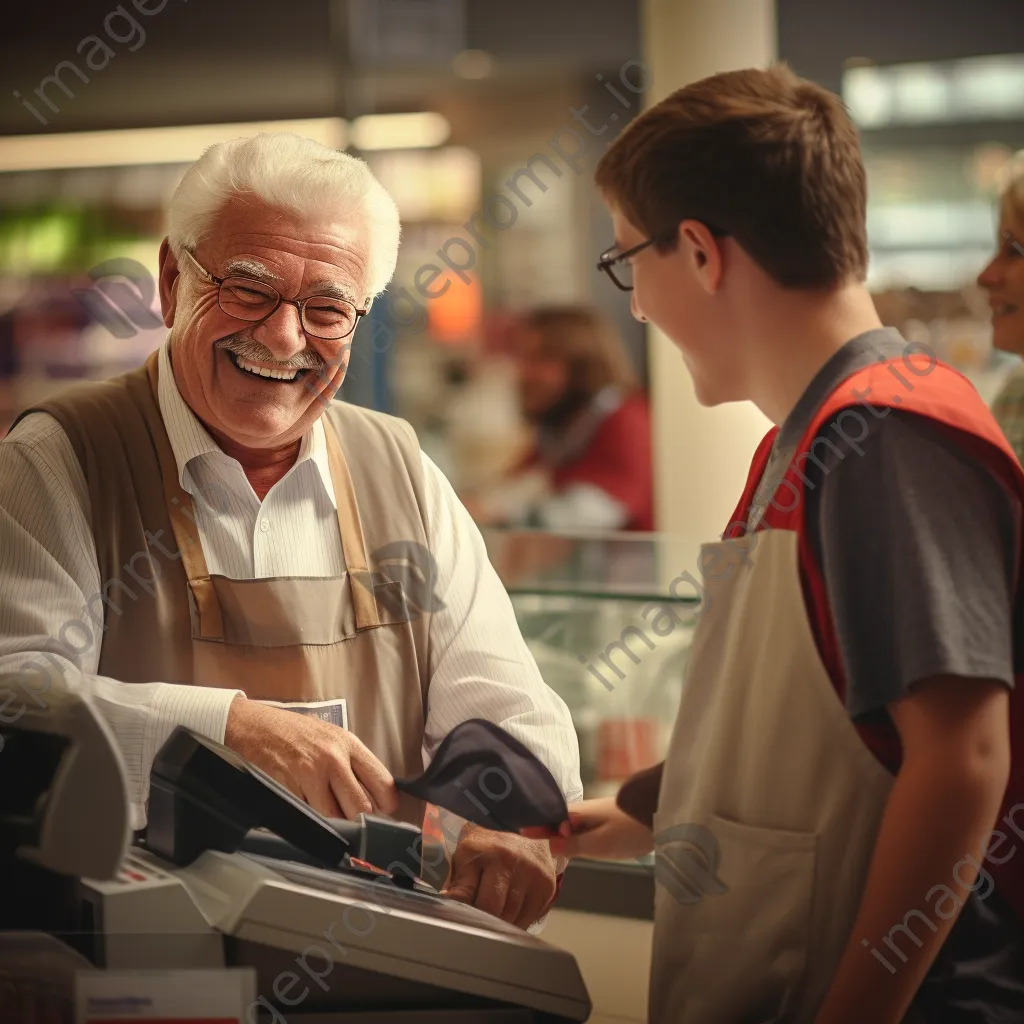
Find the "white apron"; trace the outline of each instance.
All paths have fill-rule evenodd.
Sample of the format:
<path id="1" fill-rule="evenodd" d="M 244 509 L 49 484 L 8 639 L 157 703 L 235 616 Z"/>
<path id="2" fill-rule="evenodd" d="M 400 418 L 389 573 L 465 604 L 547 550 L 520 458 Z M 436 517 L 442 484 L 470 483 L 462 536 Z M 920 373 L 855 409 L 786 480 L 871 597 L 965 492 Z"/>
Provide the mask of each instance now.
<path id="1" fill-rule="evenodd" d="M 828 989 L 851 930 L 893 778 L 865 746 L 841 702 L 820 659 L 806 611 L 799 575 L 797 534 L 787 530 L 763 530 L 748 550 L 746 539 L 703 545 L 700 564 L 708 568 L 704 599 L 665 768 L 654 826 L 657 876 L 650 1018 L 656 1024 L 810 1024 Z"/>

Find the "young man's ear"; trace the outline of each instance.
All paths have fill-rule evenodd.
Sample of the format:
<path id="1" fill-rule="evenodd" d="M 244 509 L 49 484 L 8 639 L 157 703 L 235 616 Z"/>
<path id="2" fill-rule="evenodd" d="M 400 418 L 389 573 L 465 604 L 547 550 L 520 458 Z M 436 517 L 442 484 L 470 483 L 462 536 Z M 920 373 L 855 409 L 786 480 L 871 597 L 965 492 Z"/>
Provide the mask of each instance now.
<path id="1" fill-rule="evenodd" d="M 723 269 L 722 253 L 718 240 L 704 224 L 694 219 L 681 222 L 679 229 L 679 248 L 691 258 L 703 285 L 709 293 L 716 293 L 720 286 Z"/>
<path id="2" fill-rule="evenodd" d="M 172 328 L 174 321 L 179 271 L 177 259 L 170 247 L 168 238 L 164 238 L 161 244 L 159 252 L 159 291 L 163 322 L 167 328 Z"/>

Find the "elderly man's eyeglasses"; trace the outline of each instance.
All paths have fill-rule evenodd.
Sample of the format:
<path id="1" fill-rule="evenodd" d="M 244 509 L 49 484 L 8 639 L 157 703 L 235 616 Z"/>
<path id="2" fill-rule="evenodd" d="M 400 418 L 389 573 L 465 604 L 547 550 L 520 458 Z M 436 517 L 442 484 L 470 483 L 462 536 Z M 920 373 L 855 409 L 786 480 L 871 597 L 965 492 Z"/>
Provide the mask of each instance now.
<path id="1" fill-rule="evenodd" d="M 243 321 L 260 322 L 269 318 L 283 302 L 298 308 L 302 330 L 309 335 L 324 340 L 337 340 L 348 336 L 354 331 L 359 318 L 367 314 L 369 309 L 360 309 L 347 300 L 325 295 L 313 295 L 300 300 L 285 299 L 269 284 L 247 277 L 218 278 L 207 271 L 190 252 L 184 250 L 185 255 L 207 280 L 218 287 L 218 306 L 228 315 Z"/>

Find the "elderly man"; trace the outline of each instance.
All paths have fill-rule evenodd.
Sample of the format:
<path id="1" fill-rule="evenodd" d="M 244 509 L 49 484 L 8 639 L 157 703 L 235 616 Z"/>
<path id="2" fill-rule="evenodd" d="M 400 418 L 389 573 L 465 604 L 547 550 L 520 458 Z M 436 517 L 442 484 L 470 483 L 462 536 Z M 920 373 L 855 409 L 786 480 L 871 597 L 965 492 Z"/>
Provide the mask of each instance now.
<path id="1" fill-rule="evenodd" d="M 213 146 L 186 172 L 170 204 L 169 233 L 160 250 L 160 300 L 169 339 L 144 367 L 109 381 L 80 385 L 27 412 L 0 446 L 0 548 L 4 555 L 4 585 L 0 593 L 0 669 L 9 691 L 0 712 L 8 722 L 17 715 L 17 692 L 42 701 L 51 679 L 89 693 L 121 744 L 134 792 L 134 824 L 144 825 L 150 766 L 157 750 L 178 723 L 225 743 L 328 816 L 376 811 L 422 823 L 422 808 L 399 798 L 393 778 L 418 775 L 448 731 L 467 718 L 487 718 L 517 736 L 549 766 L 570 801 L 580 797 L 577 741 L 565 706 L 541 679 L 474 524 L 404 421 L 331 400 L 344 380 L 354 329 L 394 273 L 399 232 L 396 206 L 363 162 L 291 135 L 263 135 Z M 468 826 L 458 836 L 449 878 L 449 893 L 524 927 L 542 916 L 556 891 L 555 865 L 544 844 Z"/>

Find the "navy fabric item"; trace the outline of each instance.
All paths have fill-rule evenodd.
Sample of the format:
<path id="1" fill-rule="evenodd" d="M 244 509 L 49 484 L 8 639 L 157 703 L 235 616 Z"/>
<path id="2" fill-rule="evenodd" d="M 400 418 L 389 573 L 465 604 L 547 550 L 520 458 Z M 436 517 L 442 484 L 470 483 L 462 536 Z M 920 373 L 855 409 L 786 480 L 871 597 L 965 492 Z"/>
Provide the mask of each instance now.
<path id="1" fill-rule="evenodd" d="M 427 770 L 416 779 L 395 779 L 397 789 L 459 816 L 470 822 L 496 831 L 517 832 L 526 827 L 556 827 L 568 819 L 568 809 L 560 787 L 546 766 L 525 746 L 494 723 L 480 719 L 471 719 L 459 724 L 441 743 Z"/>
<path id="2" fill-rule="evenodd" d="M 616 797 L 616 804 L 619 809 L 648 828 L 653 830 L 653 821 L 659 798 L 664 766 L 664 761 L 654 766 L 636 773 L 623 783 Z"/>

